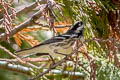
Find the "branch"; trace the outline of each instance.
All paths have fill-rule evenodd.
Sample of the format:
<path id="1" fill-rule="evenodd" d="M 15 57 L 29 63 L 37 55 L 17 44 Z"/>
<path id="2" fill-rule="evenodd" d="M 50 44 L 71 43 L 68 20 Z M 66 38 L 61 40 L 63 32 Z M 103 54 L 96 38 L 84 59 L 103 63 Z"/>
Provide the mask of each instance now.
<path id="1" fill-rule="evenodd" d="M 41 57 L 35 58 L 31 58 L 27 57 L 29 58 L 23 58 L 22 60 L 26 62 L 46 62 L 51 61 L 47 58 L 43 58 Z M 0 61 L 6 61 L 12 63 L 17 63 L 20 62 L 16 59 L 12 59 L 0 58 Z M 25 62 L 25 64 L 26 64 L 26 63 Z"/>
<path id="2" fill-rule="evenodd" d="M 71 75 L 72 77 L 72 75 L 76 76 L 85 77 L 85 75 L 83 73 L 77 72 L 63 71 L 57 70 L 54 69 L 54 70 L 49 71 L 52 73 L 58 74 Z M 47 71 L 49 69 L 44 69 L 43 72 Z"/>
<path id="3" fill-rule="evenodd" d="M 27 75 L 31 75 L 31 72 L 34 71 L 30 68 L 19 65 L 12 64 L 6 61 L 0 61 L 0 68 L 3 69 L 12 71 L 22 73 Z"/>

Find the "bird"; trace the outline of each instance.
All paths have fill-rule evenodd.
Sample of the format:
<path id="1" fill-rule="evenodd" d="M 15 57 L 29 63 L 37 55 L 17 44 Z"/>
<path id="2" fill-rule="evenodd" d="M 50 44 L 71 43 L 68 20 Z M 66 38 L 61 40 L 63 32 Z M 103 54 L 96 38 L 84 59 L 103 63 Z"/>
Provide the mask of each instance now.
<path id="1" fill-rule="evenodd" d="M 43 55 L 49 55 L 50 57 L 54 57 L 54 58 L 58 57 L 62 57 L 67 55 L 71 53 L 73 50 L 72 45 L 73 45 L 75 41 L 81 39 L 79 40 L 84 41 L 84 37 L 83 34 L 84 30 L 84 26 L 82 21 L 76 21 L 78 22 L 74 22 L 76 23 L 68 29 L 69 30 L 64 33 L 60 35 L 56 36 L 44 41 L 37 45 L 33 47 L 21 50 L 15 52 L 16 55 L 22 58 L 25 57 L 27 57 L 33 55 L 38 55 L 36 56 Z"/>

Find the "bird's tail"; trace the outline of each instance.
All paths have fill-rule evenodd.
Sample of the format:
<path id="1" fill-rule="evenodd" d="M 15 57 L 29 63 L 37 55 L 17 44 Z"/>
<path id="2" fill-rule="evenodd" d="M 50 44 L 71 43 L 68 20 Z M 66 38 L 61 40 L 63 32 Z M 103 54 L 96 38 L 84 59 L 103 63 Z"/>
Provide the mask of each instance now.
<path id="1" fill-rule="evenodd" d="M 33 49 L 26 49 L 18 51 L 17 51 L 14 53 L 18 56 L 24 58 L 22 57 L 26 57 L 32 55 L 33 51 Z"/>

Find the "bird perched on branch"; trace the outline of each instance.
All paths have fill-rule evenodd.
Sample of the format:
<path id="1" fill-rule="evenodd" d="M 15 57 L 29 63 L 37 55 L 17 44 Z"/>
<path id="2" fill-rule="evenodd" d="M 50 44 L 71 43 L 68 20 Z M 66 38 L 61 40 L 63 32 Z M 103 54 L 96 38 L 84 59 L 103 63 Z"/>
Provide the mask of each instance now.
<path id="1" fill-rule="evenodd" d="M 76 40 L 81 39 L 82 41 L 84 40 L 83 37 L 83 33 L 84 29 L 83 22 L 77 22 L 72 26 L 71 27 L 66 33 L 65 33 L 61 35 L 56 36 L 49 39 L 31 48 L 26 49 L 14 52 L 20 57 L 26 57 L 32 55 L 48 55 L 53 57 L 57 57 L 64 56 L 71 53 L 73 51 L 72 46 Z"/>

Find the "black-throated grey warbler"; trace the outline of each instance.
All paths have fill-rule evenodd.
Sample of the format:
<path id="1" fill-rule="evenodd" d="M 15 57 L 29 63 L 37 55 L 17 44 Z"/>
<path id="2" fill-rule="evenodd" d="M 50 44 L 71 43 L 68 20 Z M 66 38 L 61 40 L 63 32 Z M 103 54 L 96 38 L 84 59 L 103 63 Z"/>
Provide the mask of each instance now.
<path id="1" fill-rule="evenodd" d="M 71 27 L 65 34 L 64 32 L 64 34 L 53 37 L 52 38 L 45 41 L 31 48 L 22 50 L 15 52 L 19 57 L 26 57 L 32 55 L 39 54 L 37 55 L 41 54 L 39 55 L 43 54 L 42 55 L 46 54 L 44 55 L 48 54 L 53 57 L 59 57 L 64 55 L 65 54 L 69 54 L 73 51 L 72 46 L 74 42 L 74 41 L 79 39 L 84 40 L 83 37 L 83 33 L 84 29 L 83 22 L 77 22 L 72 26 Z"/>

